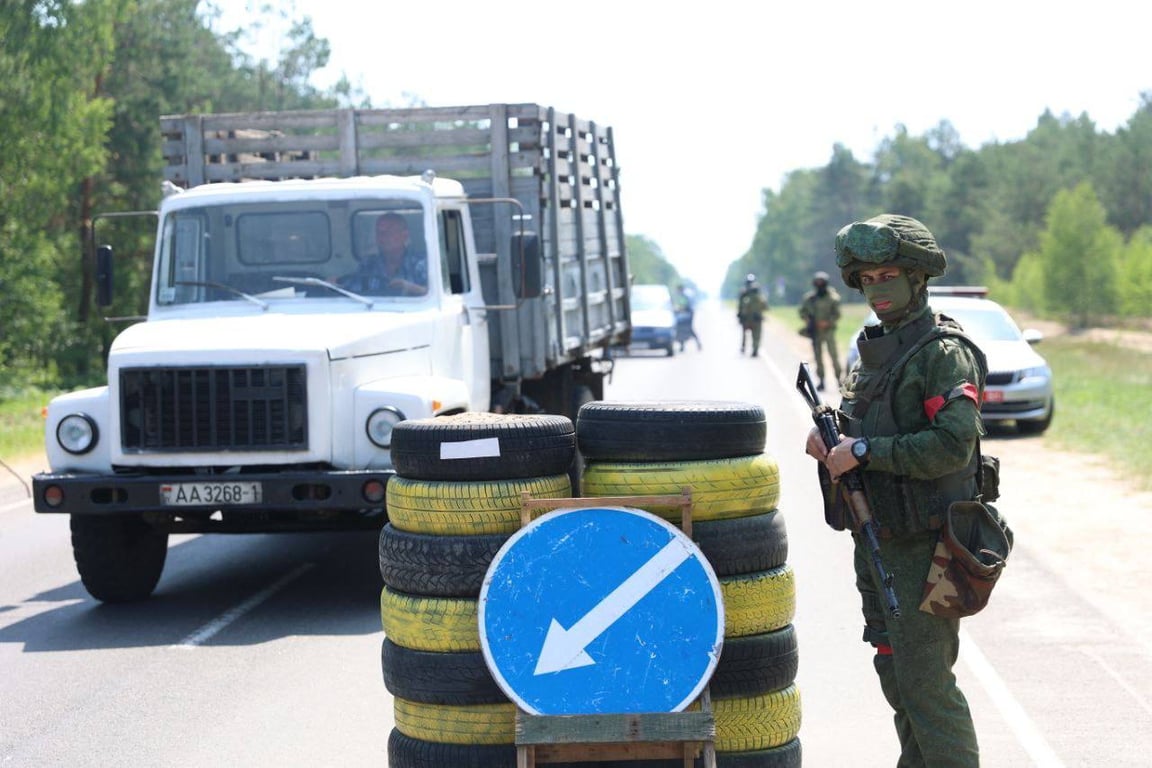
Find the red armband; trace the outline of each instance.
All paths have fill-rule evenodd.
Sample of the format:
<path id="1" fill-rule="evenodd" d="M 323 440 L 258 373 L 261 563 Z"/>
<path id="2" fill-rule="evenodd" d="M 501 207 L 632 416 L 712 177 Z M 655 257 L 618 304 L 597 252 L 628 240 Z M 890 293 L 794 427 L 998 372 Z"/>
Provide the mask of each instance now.
<path id="1" fill-rule="evenodd" d="M 924 401 L 924 407 L 925 413 L 929 420 L 933 420 L 936 414 L 950 401 L 963 397 L 968 397 L 979 408 L 979 398 L 977 388 L 972 384 L 967 382 L 954 388 L 944 395 L 939 395 Z"/>

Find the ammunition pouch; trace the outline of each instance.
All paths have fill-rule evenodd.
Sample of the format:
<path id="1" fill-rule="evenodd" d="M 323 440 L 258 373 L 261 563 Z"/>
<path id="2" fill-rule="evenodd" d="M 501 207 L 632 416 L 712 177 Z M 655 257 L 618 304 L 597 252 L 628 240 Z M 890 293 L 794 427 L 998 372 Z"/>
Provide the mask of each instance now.
<path id="1" fill-rule="evenodd" d="M 999 472 L 1000 462 L 998 457 L 981 454 L 976 476 L 979 499 L 986 503 L 996 501 L 999 497 Z"/>
<path id="2" fill-rule="evenodd" d="M 976 501 L 961 501 L 950 504 L 937 541 L 919 607 L 921 611 L 944 618 L 960 618 L 978 613 L 987 605 L 990 595 L 1004 568 L 1013 543 L 1013 533 L 995 507 Z"/>

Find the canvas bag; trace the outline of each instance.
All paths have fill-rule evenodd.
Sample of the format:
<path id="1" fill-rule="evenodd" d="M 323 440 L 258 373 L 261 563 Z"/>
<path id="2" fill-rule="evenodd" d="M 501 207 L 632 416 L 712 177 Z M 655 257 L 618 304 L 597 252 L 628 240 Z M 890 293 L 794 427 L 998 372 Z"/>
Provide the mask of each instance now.
<path id="1" fill-rule="evenodd" d="M 975 614 L 984 608 L 1004 568 L 1013 543 L 1013 533 L 995 508 L 978 501 L 961 501 L 950 504 L 938 539 L 923 590 L 919 609 L 930 614 L 946 618 L 959 618 Z"/>

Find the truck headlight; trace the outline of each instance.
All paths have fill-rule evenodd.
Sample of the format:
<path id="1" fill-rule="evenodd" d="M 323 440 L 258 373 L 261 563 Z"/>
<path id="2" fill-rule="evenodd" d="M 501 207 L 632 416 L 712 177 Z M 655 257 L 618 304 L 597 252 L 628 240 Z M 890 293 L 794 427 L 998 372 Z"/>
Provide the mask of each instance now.
<path id="1" fill-rule="evenodd" d="M 57 442 L 66 452 L 77 455 L 87 453 L 95 446 L 98 440 L 98 430 L 95 421 L 84 413 L 66 415 L 59 423 L 56 429 Z"/>
<path id="2" fill-rule="evenodd" d="M 369 416 L 366 422 L 366 433 L 372 443 L 381 448 L 390 448 L 393 429 L 397 423 L 405 419 L 404 414 L 397 408 L 390 406 L 375 409 Z"/>

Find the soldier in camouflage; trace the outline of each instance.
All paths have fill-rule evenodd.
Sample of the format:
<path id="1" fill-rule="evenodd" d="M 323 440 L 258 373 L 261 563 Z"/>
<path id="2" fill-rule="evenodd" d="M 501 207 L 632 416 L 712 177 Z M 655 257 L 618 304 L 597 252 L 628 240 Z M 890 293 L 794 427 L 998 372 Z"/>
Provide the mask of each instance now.
<path id="1" fill-rule="evenodd" d="M 840 297 L 837 291 L 829 285 L 829 275 L 825 272 L 819 271 L 814 274 L 812 282 L 813 289 L 805 294 L 798 311 L 805 324 L 805 330 L 812 343 L 818 381 L 818 389 L 823 390 L 825 386 L 825 377 L 824 352 L 825 348 L 831 360 L 836 381 L 841 381 L 841 366 L 836 347 L 835 338 L 837 325 L 840 317 Z"/>
<path id="2" fill-rule="evenodd" d="M 860 357 L 844 381 L 841 409 L 841 441 L 829 452 L 815 429 L 809 435 L 805 451 L 822 463 L 833 482 L 844 472 L 859 468 L 880 534 L 881 559 L 893 577 L 893 588 L 903 609 L 898 619 L 887 615 L 877 577 L 861 535 L 855 534 L 855 567 L 865 623 L 864 640 L 875 648 L 874 664 L 884 696 L 891 705 L 901 750 L 897 768 L 973 768 L 979 765 L 977 740 L 967 702 L 952 671 L 958 652 L 959 621 L 918 609 L 941 526 L 951 502 L 975 499 L 979 439 L 984 430 L 978 408 L 987 367 L 978 349 L 955 336 L 942 333 L 928 304 L 927 279 L 944 274 L 947 259 L 931 233 L 920 221 L 904 216 L 886 214 L 845 226 L 835 237 L 835 251 L 845 284 L 862 292 L 882 324 L 863 331 L 858 339 Z"/>

